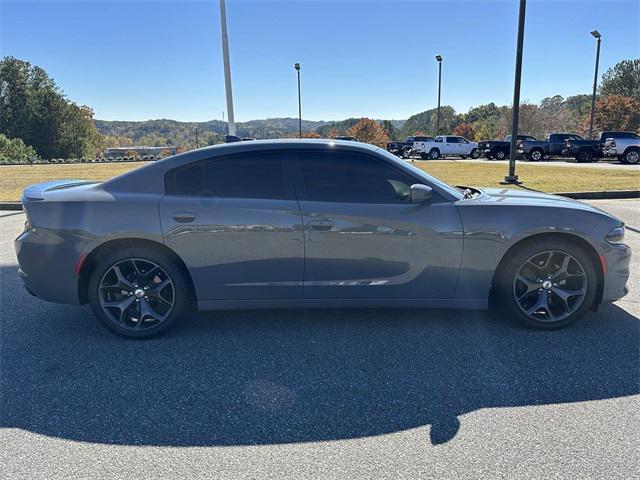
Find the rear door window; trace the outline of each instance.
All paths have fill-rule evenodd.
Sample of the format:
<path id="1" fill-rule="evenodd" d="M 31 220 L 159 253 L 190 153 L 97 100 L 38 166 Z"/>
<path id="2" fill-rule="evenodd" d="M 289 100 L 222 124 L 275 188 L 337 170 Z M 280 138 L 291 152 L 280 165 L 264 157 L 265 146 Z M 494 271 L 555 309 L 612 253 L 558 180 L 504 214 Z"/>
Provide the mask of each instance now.
<path id="1" fill-rule="evenodd" d="M 288 199 L 294 198 L 293 190 L 287 175 L 284 153 L 246 153 L 241 154 L 198 161 L 175 169 L 168 172 L 165 177 L 165 190 L 167 195 L 236 198 Z"/>

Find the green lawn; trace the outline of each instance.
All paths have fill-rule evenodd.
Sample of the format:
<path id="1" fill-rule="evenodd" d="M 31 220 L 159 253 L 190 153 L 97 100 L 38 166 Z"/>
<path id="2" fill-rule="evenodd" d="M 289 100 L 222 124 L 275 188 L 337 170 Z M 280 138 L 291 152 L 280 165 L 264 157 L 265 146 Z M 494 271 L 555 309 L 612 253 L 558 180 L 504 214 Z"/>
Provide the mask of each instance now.
<path id="1" fill-rule="evenodd" d="M 588 168 L 580 166 L 549 166 L 518 163 L 517 173 L 527 188 L 548 192 L 592 191 L 605 190 L 640 190 L 640 166 L 636 169 L 624 168 Z M 69 164 L 18 165 L 0 166 L 0 201 L 19 201 L 23 189 L 31 184 L 58 179 L 73 179 L 104 180 L 145 164 L 145 162 L 125 163 Z M 449 161 L 416 161 L 416 166 L 450 184 L 486 187 L 500 187 L 499 183 L 507 172 L 507 162 L 480 162 L 476 163 Z"/>

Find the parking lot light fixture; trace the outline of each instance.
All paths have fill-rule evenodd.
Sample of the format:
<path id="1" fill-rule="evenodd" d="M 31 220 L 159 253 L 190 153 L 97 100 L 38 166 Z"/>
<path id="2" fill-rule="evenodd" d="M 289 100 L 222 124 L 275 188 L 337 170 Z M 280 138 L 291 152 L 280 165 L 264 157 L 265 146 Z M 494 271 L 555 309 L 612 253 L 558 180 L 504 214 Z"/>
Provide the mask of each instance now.
<path id="1" fill-rule="evenodd" d="M 590 118 L 589 137 L 593 139 L 593 129 L 595 110 L 596 93 L 597 85 L 598 72 L 600 51 L 601 39 L 601 34 L 597 31 L 599 30 L 595 30 L 590 33 L 597 40 L 596 53 L 596 58 L 595 67 L 593 88 L 591 109 Z"/>
<path id="2" fill-rule="evenodd" d="M 521 184 L 516 173 L 516 150 L 519 119 L 520 90 L 521 82 L 522 60 L 523 51 L 524 33 L 526 9 L 526 0 L 520 0 L 518 26 L 516 54 L 515 76 L 514 83 L 514 91 L 512 113 L 512 127 L 510 147 L 509 168 L 508 174 L 501 183 L 508 184 Z"/>
<path id="3" fill-rule="evenodd" d="M 301 116 L 301 99 L 300 78 L 300 63 L 296 63 L 295 62 L 294 67 L 297 73 L 298 100 L 299 120 L 299 138 L 302 138 Z"/>
<path id="4" fill-rule="evenodd" d="M 435 58 L 438 63 L 438 68 L 439 72 L 438 77 L 438 94 L 437 111 L 436 126 L 436 130 L 435 135 L 437 136 L 439 133 L 440 117 L 441 95 L 441 83 L 442 61 L 443 59 L 441 55 L 437 54 Z"/>

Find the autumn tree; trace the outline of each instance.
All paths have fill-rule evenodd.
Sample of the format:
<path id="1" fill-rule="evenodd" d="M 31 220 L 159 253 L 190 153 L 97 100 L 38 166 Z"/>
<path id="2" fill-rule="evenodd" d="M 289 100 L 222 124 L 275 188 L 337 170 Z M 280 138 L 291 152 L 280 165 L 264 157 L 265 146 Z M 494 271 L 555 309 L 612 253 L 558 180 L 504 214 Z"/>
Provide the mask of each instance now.
<path id="1" fill-rule="evenodd" d="M 456 135 L 464 137 L 469 140 L 475 140 L 475 131 L 473 125 L 470 123 L 461 123 L 457 126 L 456 126 L 453 132 Z"/>
<path id="2" fill-rule="evenodd" d="M 350 136 L 356 137 L 359 141 L 369 143 L 384 148 L 386 147 L 386 143 L 389 141 L 389 137 L 380 124 L 369 118 L 362 118 L 346 132 Z"/>
<path id="3" fill-rule="evenodd" d="M 302 132 L 302 138 L 321 138 L 321 135 L 318 133 L 314 131 L 305 131 L 307 132 Z"/>
<path id="4" fill-rule="evenodd" d="M 611 130 L 640 131 L 640 102 L 632 97 L 617 95 L 610 95 L 597 99 L 594 123 L 596 130 Z M 585 118 L 585 122 L 588 126 L 589 118 L 588 114 Z"/>

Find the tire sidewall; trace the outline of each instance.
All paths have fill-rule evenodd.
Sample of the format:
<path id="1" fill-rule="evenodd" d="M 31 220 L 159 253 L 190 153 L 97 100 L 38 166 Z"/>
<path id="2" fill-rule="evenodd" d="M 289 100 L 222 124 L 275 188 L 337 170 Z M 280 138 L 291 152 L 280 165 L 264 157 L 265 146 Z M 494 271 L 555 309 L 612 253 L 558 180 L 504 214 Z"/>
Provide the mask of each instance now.
<path id="1" fill-rule="evenodd" d="M 579 320 L 591 307 L 596 297 L 597 291 L 598 274 L 593 261 L 585 250 L 569 241 L 561 239 L 540 239 L 527 242 L 507 259 L 497 276 L 492 294 L 495 305 L 507 318 L 518 322 L 522 325 L 537 329 L 548 330 L 562 328 Z M 531 318 L 524 313 L 517 304 L 513 292 L 513 284 L 515 276 L 524 262 L 536 254 L 546 250 L 555 250 L 570 254 L 581 263 L 587 276 L 587 291 L 582 304 L 574 313 L 562 320 L 555 322 L 544 322 Z"/>
<path id="2" fill-rule="evenodd" d="M 113 252 L 99 260 L 89 280 L 88 291 L 88 299 L 95 316 L 108 328 L 122 337 L 142 339 L 155 337 L 167 331 L 186 313 L 190 310 L 192 302 L 189 293 L 191 289 L 184 272 L 175 262 L 156 250 L 136 247 L 129 247 Z M 116 263 L 131 258 L 148 260 L 160 266 L 169 275 L 174 287 L 174 305 L 169 317 L 156 326 L 138 331 L 123 328 L 114 323 L 101 308 L 99 296 L 99 288 L 100 282 L 106 272 Z"/>
<path id="3" fill-rule="evenodd" d="M 632 153 L 636 153 L 638 154 L 640 153 L 638 150 L 634 149 L 631 149 L 626 152 L 625 153 L 623 156 L 624 159 L 626 164 L 636 165 L 640 163 L 640 160 L 634 161 L 630 161 L 628 156 Z"/>

